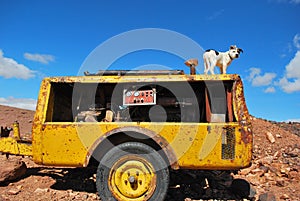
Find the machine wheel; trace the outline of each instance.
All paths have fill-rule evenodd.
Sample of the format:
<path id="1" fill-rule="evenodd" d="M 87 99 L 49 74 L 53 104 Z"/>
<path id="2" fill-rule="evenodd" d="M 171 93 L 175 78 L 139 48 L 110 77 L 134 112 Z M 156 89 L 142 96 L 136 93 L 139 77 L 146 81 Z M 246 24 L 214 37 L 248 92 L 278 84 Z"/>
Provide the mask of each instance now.
<path id="1" fill-rule="evenodd" d="M 167 193 L 169 182 L 169 173 L 168 166 L 160 154 L 151 147 L 145 144 L 137 142 L 127 142 L 114 147 L 107 152 L 100 162 L 97 171 L 96 186 L 102 201 L 112 201 L 116 200 L 123 201 L 133 201 L 150 200 L 148 201 L 164 200 Z"/>

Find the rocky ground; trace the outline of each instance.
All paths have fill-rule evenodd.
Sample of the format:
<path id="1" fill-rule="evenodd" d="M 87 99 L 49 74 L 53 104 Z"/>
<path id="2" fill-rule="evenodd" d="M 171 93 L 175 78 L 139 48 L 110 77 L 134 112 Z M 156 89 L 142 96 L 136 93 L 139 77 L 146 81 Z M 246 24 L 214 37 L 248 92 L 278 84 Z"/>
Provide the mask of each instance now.
<path id="1" fill-rule="evenodd" d="M 252 117 L 254 136 L 253 164 L 250 167 L 235 173 L 221 172 L 216 171 L 212 172 L 199 172 L 191 171 L 171 172 L 171 177 L 170 188 L 166 200 L 171 201 L 202 201 L 207 200 L 211 201 L 222 200 L 250 200 L 273 201 L 277 200 L 292 201 L 300 201 L 300 127 L 299 123 L 284 123 L 272 122 Z M 30 157 L 11 156 L 7 160 L 5 155 L 0 156 L 0 172 L 3 173 L 8 167 L 21 167 L 12 176 L 19 174 L 23 174 L 22 178 L 18 178 L 11 181 L 3 181 L 0 174 L 0 201 L 5 200 L 19 201 L 20 200 L 38 200 L 42 201 L 51 200 L 100 200 L 96 192 L 95 185 L 95 168 L 57 168 L 45 167 L 34 164 Z M 19 120 L 21 133 L 29 133 L 31 126 L 34 112 L 0 105 L 0 126 L 10 126 L 15 120 Z M 252 198 L 244 198 L 243 194 L 250 194 Z M 231 188 L 228 183 L 235 179 Z M 24 170 L 24 163 L 26 172 L 22 172 L 22 166 Z"/>

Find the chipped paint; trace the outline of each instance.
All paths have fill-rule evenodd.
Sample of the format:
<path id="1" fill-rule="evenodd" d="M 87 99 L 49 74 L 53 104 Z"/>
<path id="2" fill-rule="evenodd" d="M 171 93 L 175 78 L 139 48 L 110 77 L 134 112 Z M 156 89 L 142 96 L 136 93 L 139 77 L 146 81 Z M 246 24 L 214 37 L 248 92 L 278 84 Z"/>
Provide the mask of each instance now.
<path id="1" fill-rule="evenodd" d="M 240 122 L 242 129 L 241 131 L 242 135 L 242 139 L 244 143 L 252 143 L 252 130 L 250 117 L 246 104 L 243 89 L 242 79 L 238 79 L 234 84 L 233 89 L 234 102 L 233 105 L 236 119 Z"/>

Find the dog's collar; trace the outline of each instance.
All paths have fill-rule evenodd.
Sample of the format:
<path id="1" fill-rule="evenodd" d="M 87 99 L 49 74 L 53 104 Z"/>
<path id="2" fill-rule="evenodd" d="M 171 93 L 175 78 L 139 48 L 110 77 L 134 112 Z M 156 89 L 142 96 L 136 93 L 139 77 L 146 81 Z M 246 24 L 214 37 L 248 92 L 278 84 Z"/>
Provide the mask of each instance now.
<path id="1" fill-rule="evenodd" d="M 233 59 L 230 55 L 230 53 L 228 53 L 228 57 L 229 56 L 232 61 Z"/>

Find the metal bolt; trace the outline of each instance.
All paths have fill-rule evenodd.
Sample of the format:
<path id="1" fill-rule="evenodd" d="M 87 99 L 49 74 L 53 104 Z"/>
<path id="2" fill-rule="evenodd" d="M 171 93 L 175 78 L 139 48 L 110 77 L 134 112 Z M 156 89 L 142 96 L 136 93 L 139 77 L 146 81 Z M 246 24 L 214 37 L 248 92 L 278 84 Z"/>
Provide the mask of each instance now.
<path id="1" fill-rule="evenodd" d="M 130 183 L 134 183 L 135 181 L 135 177 L 134 176 L 130 176 L 128 179 Z"/>

